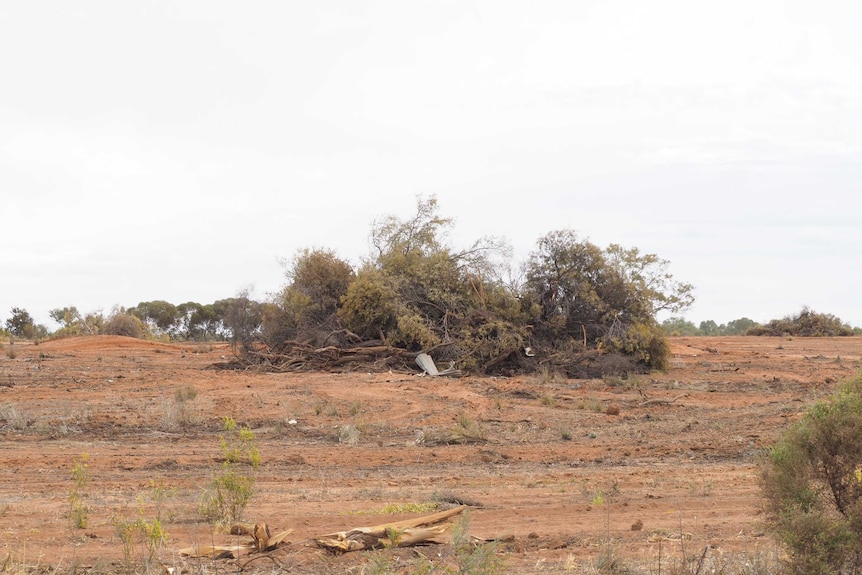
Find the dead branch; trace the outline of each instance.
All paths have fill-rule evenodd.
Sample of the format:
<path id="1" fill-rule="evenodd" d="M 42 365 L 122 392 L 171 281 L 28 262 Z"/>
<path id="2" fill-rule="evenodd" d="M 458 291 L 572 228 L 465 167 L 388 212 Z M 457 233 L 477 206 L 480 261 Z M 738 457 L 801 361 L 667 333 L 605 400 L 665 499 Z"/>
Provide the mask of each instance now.
<path id="1" fill-rule="evenodd" d="M 646 407 L 658 405 L 665 405 L 672 404 L 678 400 L 688 396 L 688 393 L 683 393 L 671 399 L 650 399 L 642 402 L 637 405 L 637 407 Z"/>

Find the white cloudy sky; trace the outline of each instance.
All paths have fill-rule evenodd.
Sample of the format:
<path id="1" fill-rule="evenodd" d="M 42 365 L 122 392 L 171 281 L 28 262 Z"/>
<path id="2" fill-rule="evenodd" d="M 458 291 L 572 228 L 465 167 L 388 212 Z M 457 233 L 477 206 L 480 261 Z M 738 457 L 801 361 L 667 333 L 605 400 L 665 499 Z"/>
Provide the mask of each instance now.
<path id="1" fill-rule="evenodd" d="M 598 245 L 618 243 L 669 259 L 675 278 L 695 284 L 697 301 L 686 318 L 722 322 L 745 316 L 761 321 L 796 313 L 805 305 L 862 326 L 862 36 L 858 32 L 862 5 L 848 1 L 536 0 L 358 0 L 299 2 L 147 1 L 0 1 L 0 321 L 17 305 L 53 328 L 47 310 L 71 304 L 86 312 L 157 299 L 210 303 L 250 286 L 261 299 L 284 283 L 280 260 L 305 247 L 329 247 L 356 264 L 367 253 L 370 224 L 377 215 L 411 215 L 418 195 L 436 194 L 443 214 L 457 219 L 451 241 L 462 246 L 482 235 L 505 236 L 521 260 L 547 231 L 569 227 Z"/>

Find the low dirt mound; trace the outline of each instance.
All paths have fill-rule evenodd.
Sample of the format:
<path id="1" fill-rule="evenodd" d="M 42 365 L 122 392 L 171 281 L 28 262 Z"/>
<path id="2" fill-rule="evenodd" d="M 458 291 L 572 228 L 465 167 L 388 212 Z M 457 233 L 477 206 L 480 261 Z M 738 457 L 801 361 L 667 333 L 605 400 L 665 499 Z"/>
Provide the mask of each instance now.
<path id="1" fill-rule="evenodd" d="M 60 351 L 64 352 L 75 351 L 85 351 L 115 349 L 152 349 L 156 348 L 173 349 L 174 345 L 124 336 L 108 335 L 99 335 L 95 336 L 79 336 L 56 339 L 40 343 L 39 348 L 48 351 Z"/>

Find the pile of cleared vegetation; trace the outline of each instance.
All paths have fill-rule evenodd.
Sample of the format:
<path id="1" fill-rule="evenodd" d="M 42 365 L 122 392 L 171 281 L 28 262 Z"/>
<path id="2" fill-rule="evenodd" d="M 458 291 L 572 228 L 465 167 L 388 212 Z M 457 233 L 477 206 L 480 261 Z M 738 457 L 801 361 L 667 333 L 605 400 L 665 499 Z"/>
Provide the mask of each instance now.
<path id="1" fill-rule="evenodd" d="M 851 336 L 855 333 L 853 329 L 834 315 L 817 313 L 805 306 L 799 313 L 793 316 L 787 316 L 781 319 L 774 319 L 766 324 L 753 327 L 747 331 L 745 335 L 762 336 L 783 336 L 816 337 Z"/>
<path id="2" fill-rule="evenodd" d="M 274 301 L 260 309 L 260 328 L 234 331 L 234 342 L 246 361 L 273 370 L 340 370 L 360 368 L 415 369 L 414 359 L 421 353 L 428 353 L 438 365 L 451 365 L 464 372 L 479 374 L 511 374 L 544 370 L 572 377 L 616 374 L 665 368 L 670 354 L 666 339 L 654 317 L 660 311 L 678 312 L 692 305 L 692 285 L 676 282 L 668 272 L 668 261 L 613 244 L 603 250 L 569 230 L 553 231 L 540 238 L 522 269 L 512 272 L 507 245 L 496 238 L 481 238 L 466 249 L 456 250 L 444 241 L 453 220 L 439 216 L 436 199 L 418 200 L 416 214 L 405 221 L 389 215 L 375 222 L 371 232 L 372 256 L 357 270 L 328 249 L 301 250 L 285 266 L 288 283 Z"/>

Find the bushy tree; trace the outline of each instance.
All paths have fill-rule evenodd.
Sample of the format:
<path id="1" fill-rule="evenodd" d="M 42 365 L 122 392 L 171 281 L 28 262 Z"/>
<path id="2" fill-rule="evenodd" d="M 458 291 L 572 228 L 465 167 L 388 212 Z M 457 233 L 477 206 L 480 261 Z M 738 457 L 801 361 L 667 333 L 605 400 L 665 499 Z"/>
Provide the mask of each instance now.
<path id="1" fill-rule="evenodd" d="M 178 325 L 179 314 L 176 306 L 166 301 L 160 300 L 153 300 L 155 301 L 141 302 L 126 311 L 137 317 L 149 326 L 150 331 L 169 334 L 177 330 Z"/>
<path id="2" fill-rule="evenodd" d="M 700 335 L 707 336 L 715 336 L 722 335 L 724 330 L 724 325 L 719 326 L 714 320 L 705 320 L 700 323 L 698 331 L 699 331 Z"/>
<path id="3" fill-rule="evenodd" d="M 350 264 L 339 258 L 333 251 L 324 249 L 303 249 L 297 253 L 289 263 L 285 263 L 285 274 L 289 282 L 275 299 L 275 307 L 268 310 L 264 315 L 264 335 L 266 340 L 273 343 L 290 339 L 318 340 L 321 335 L 324 340 L 329 333 L 339 327 L 337 312 L 355 274 Z"/>
<path id="4" fill-rule="evenodd" d="M 250 351 L 253 343 L 262 325 L 263 317 L 263 308 L 260 303 L 250 298 L 248 290 L 241 290 L 236 297 L 217 301 L 213 305 L 217 315 L 221 316 L 224 327 L 230 335 L 229 339 L 235 353 L 239 350 L 246 352 Z"/>
<path id="5" fill-rule="evenodd" d="M 696 336 L 701 335 L 700 330 L 691 322 L 682 317 L 672 317 L 665 320 L 660 324 L 662 329 L 668 336 Z"/>
<path id="6" fill-rule="evenodd" d="M 765 497 L 768 522 L 777 537 L 789 549 L 791 570 L 801 575 L 858 573 L 862 566 L 862 373 L 855 378 L 841 385 L 833 396 L 809 409 L 802 419 L 783 433 L 779 440 L 767 451 L 761 465 L 761 483 Z"/>
<path id="7" fill-rule="evenodd" d="M 744 317 L 728 322 L 725 329 L 724 335 L 744 335 L 752 328 L 753 328 L 759 324 L 752 319 L 745 317 Z"/>
<path id="8" fill-rule="evenodd" d="M 693 300 L 691 285 L 674 281 L 667 271 L 669 263 L 652 254 L 643 255 L 636 249 L 626 249 L 614 244 L 603 250 L 589 241 L 581 240 L 572 230 L 557 230 L 540 238 L 526 265 L 526 297 L 533 301 L 540 310 L 535 320 L 534 336 L 549 345 L 570 346 L 571 341 L 582 341 L 584 350 L 598 347 L 637 358 L 643 367 L 660 369 L 666 364 L 668 349 L 654 315 L 660 311 L 676 313 L 688 308 Z"/>
<path id="9" fill-rule="evenodd" d="M 100 312 L 91 312 L 84 315 L 74 306 L 53 309 L 49 311 L 50 317 L 62 326 L 53 335 L 60 336 L 95 335 L 101 333 L 104 323 L 104 318 Z"/>
<path id="10" fill-rule="evenodd" d="M 49 316 L 56 322 L 62 326 L 55 334 L 64 336 L 81 335 L 84 324 L 84 319 L 75 306 L 53 309 L 49 311 Z"/>
<path id="11" fill-rule="evenodd" d="M 31 339 L 38 336 L 43 336 L 48 331 L 42 326 L 37 326 L 32 317 L 26 309 L 17 307 L 11 308 L 11 317 L 5 321 L 6 328 L 13 336 Z"/>
<path id="12" fill-rule="evenodd" d="M 176 336 L 182 339 L 196 341 L 206 341 L 224 339 L 221 317 L 219 311 L 223 311 L 223 305 L 217 310 L 215 304 L 201 304 L 197 302 L 185 302 L 177 306 L 177 321 Z"/>

